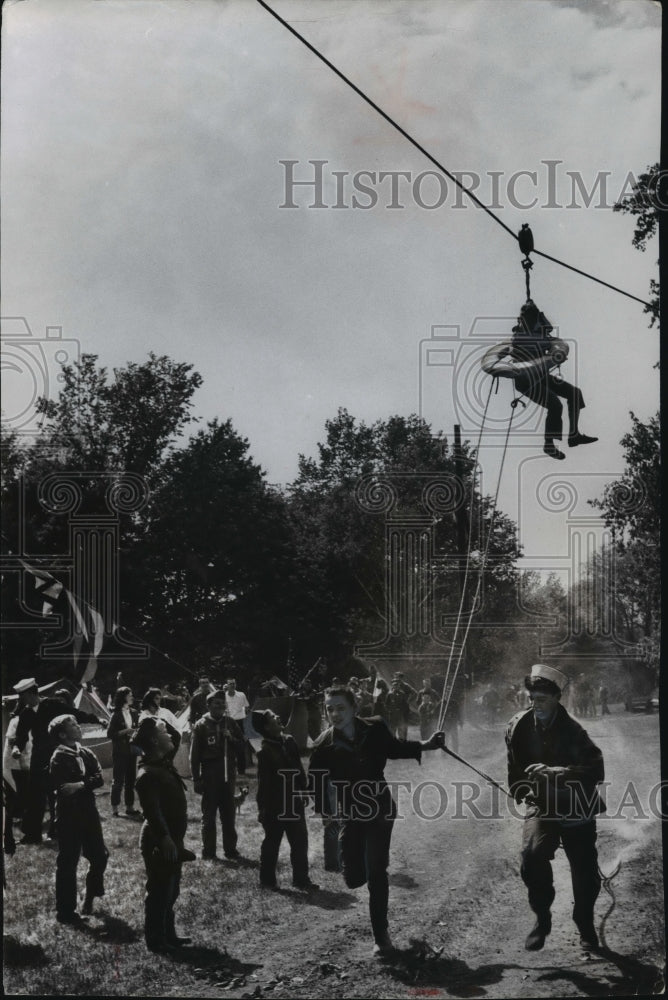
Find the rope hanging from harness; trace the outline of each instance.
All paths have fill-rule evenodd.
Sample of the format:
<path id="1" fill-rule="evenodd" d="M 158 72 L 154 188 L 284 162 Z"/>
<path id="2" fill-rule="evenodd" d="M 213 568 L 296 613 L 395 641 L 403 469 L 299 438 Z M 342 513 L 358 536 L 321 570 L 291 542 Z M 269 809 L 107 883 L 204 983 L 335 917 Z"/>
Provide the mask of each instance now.
<path id="1" fill-rule="evenodd" d="M 530 271 L 533 266 L 530 255 L 534 248 L 533 233 L 526 222 L 518 234 L 518 243 L 524 255 L 522 266 L 525 272 L 527 299 L 513 333 L 525 336 L 531 344 L 539 334 L 542 346 L 528 351 L 517 347 L 514 340 L 497 345 L 486 351 L 481 363 L 484 372 L 493 376 L 482 419 L 475 455 L 479 455 L 491 395 L 498 392 L 500 376 L 513 378 L 513 398 L 510 404 L 511 410 L 502 455 L 488 532 L 480 564 L 477 584 L 451 680 L 453 659 L 464 611 L 464 604 L 471 560 L 471 543 L 476 473 L 475 463 L 472 469 L 468 541 L 464 577 L 455 627 L 448 660 L 440 707 L 439 728 L 443 726 L 452 696 L 482 584 L 494 523 L 501 480 L 513 418 L 519 405 L 526 409 L 526 403 L 516 388 L 514 379 L 521 374 L 535 376 L 560 364 L 568 355 L 568 345 L 548 337 L 554 328 L 532 301 L 530 295 Z M 549 345 L 543 351 L 542 340 L 549 341 Z"/>
<path id="2" fill-rule="evenodd" d="M 477 583 L 451 682 L 449 685 L 452 662 L 462 618 L 471 558 L 471 546 L 476 475 L 476 462 L 472 466 L 468 540 L 464 579 L 462 585 L 459 607 L 452 641 L 441 699 L 438 729 L 443 727 L 461 664 L 473 616 L 475 612 L 482 585 L 491 540 L 493 533 L 500 487 L 514 413 L 518 402 L 523 402 L 518 399 L 511 402 L 511 411 L 504 443 L 494 497 L 491 507 L 489 525 L 480 564 Z M 476 461 L 479 452 L 492 390 L 491 385 L 481 423 L 476 452 Z"/>

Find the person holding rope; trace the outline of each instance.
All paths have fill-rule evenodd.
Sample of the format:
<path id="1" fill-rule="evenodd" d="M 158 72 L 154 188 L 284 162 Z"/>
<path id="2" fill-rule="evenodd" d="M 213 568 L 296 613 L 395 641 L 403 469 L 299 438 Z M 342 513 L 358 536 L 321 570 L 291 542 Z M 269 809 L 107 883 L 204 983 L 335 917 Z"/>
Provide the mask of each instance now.
<path id="1" fill-rule="evenodd" d="M 388 932 L 388 862 L 393 823 L 397 813 L 395 803 L 383 774 L 388 759 L 414 759 L 420 762 L 423 751 L 444 749 L 444 733 L 436 732 L 426 742 L 395 739 L 382 719 L 375 717 L 363 719 L 355 715 L 355 694 L 347 687 L 334 687 L 325 692 L 325 711 L 330 724 L 315 743 L 308 772 L 314 777 L 315 811 L 326 820 L 331 815 L 332 807 L 326 791 L 328 786 L 336 789 L 336 813 L 340 820 L 340 837 L 342 869 L 346 885 L 353 889 L 368 884 L 370 919 L 375 942 L 373 952 L 378 958 L 387 955 L 393 948 Z"/>
<path id="2" fill-rule="evenodd" d="M 602 887 L 596 847 L 596 816 L 606 809 L 595 786 L 605 778 L 602 752 L 560 703 L 561 694 L 569 679 L 559 670 L 544 664 L 534 664 L 525 680 L 532 706 L 511 718 L 506 734 L 509 789 L 515 800 L 526 804 L 521 855 L 521 876 L 528 890 L 529 904 L 537 919 L 525 942 L 526 950 L 540 950 L 551 930 L 551 905 L 555 895 L 551 862 L 559 845 L 563 847 L 570 865 L 574 900 L 572 915 L 580 934 L 581 945 L 589 951 L 600 946 L 594 924 L 594 904 Z"/>

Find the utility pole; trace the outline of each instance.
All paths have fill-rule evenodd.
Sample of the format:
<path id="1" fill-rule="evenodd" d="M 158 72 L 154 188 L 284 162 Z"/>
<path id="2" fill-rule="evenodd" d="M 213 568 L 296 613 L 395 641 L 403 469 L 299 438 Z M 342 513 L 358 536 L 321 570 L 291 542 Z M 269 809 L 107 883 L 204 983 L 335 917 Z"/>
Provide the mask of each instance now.
<path id="1" fill-rule="evenodd" d="M 457 548 L 459 556 L 458 571 L 460 599 L 463 595 L 465 576 L 465 566 L 464 559 L 467 548 L 467 536 L 466 511 L 464 506 L 459 506 L 455 511 L 455 516 L 457 535 Z M 462 494 L 466 496 L 463 467 L 463 458 L 461 444 L 461 430 L 460 425 L 454 424 L 454 452 L 456 476 L 462 488 Z"/>
<path id="2" fill-rule="evenodd" d="M 458 575 L 460 599 L 464 611 L 463 603 L 466 574 L 466 555 L 468 548 L 467 504 L 457 507 L 455 514 L 455 518 L 457 538 L 458 562 Z M 461 441 L 461 425 L 454 424 L 454 448 L 455 470 L 458 481 L 461 485 L 463 497 L 468 497 L 465 480 L 463 456 Z M 464 649 L 461 660 L 460 669 L 467 675 L 466 652 Z M 472 494 L 468 499 L 468 504 L 472 505 L 473 501 Z"/>

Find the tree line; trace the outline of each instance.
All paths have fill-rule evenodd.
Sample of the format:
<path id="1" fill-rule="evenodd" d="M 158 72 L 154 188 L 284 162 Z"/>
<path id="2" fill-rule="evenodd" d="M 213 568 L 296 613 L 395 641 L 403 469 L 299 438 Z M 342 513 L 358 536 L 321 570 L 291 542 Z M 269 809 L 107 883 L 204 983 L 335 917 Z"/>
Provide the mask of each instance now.
<path id="1" fill-rule="evenodd" d="M 228 420 L 214 420 L 194 430 L 193 398 L 203 379 L 190 364 L 151 353 L 143 364 L 132 362 L 110 373 L 91 353 L 63 369 L 58 399 L 40 399 L 41 430 L 31 443 L 2 425 L 3 553 L 37 553 L 56 570 L 70 543 L 67 517 L 43 505 L 39 487 L 51 476 L 76 477 L 89 518 L 105 517 L 108 474 L 130 474 L 144 485 L 145 503 L 120 517 L 118 531 L 119 617 L 124 627 L 161 652 L 126 668 L 139 675 L 183 676 L 176 663 L 196 673 L 216 657 L 225 666 L 283 674 L 291 638 L 300 670 L 322 656 L 340 677 L 365 669 L 353 657 L 355 646 L 377 642 L 401 612 L 407 589 L 427 596 L 435 609 L 432 627 L 406 644 L 405 658 L 447 659 L 460 600 L 462 555 L 469 548 L 474 578 L 492 523 L 492 500 L 471 487 L 474 456 L 466 441 L 456 455 L 452 442 L 417 416 L 391 416 L 368 425 L 341 408 L 327 423 L 315 457 L 299 456 L 296 479 L 283 487 L 274 486 L 251 456 L 249 443 Z M 555 574 L 546 579 L 517 567 L 521 554 L 516 524 L 500 510 L 495 513 L 484 582 L 467 645 L 464 670 L 480 679 L 500 675 L 537 656 L 539 643 L 562 634 L 564 621 L 580 623 L 571 645 L 575 656 L 587 650 L 613 617 L 615 634 L 638 646 L 639 657 L 651 673 L 657 668 L 660 619 L 659 582 L 659 414 L 644 422 L 632 413 L 630 430 L 622 440 L 626 471 L 594 502 L 613 535 L 609 551 L 594 556 L 579 579 L 567 592 Z M 409 520 L 419 509 L 428 538 L 429 559 L 422 561 L 407 551 L 389 552 L 386 517 L 373 512 L 374 493 L 401 479 L 392 516 Z M 3 627 L 2 650 L 8 676 L 47 669 L 63 674 L 65 663 L 45 663 L 38 650 L 51 631 Z M 639 180 L 639 188 L 616 208 L 636 217 L 634 244 L 643 250 L 658 228 L 658 209 L 643 193 L 659 170 L 654 165 Z M 3 621 L 20 622 L 26 591 L 19 572 L 7 572 L 2 579 Z M 425 522 L 424 488 L 430 476 L 439 489 L 451 483 L 454 502 L 430 505 Z M 652 325 L 658 316 L 658 288 L 652 283 Z M 372 504 L 360 502 L 360 483 L 368 486 Z M 399 590 L 387 581 L 396 570 L 401 580 Z M 462 517 L 472 536 L 462 541 Z M 113 655 L 101 668 L 116 671 Z M 473 592 L 462 603 L 468 611 Z"/>

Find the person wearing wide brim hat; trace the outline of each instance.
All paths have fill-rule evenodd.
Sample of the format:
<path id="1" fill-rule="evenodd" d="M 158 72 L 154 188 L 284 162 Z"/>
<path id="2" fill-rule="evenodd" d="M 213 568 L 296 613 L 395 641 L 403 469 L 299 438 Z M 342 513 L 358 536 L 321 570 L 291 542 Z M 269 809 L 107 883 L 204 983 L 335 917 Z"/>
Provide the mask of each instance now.
<path id="1" fill-rule="evenodd" d="M 606 810 L 596 786 L 604 777 L 603 755 L 579 723 L 570 716 L 559 700 L 570 679 L 560 670 L 547 664 L 533 664 L 524 682 L 532 705 L 515 715 L 509 724 L 506 734 L 509 789 L 516 801 L 524 801 L 527 807 L 524 823 L 520 873 L 528 890 L 529 904 L 536 916 L 536 922 L 525 942 L 527 950 L 540 950 L 551 930 L 551 905 L 555 895 L 551 862 L 559 845 L 563 847 L 571 868 L 574 902 L 572 915 L 578 929 L 582 946 L 589 951 L 598 948 L 598 939 L 594 924 L 594 905 L 601 887 L 596 847 L 596 815 Z"/>

